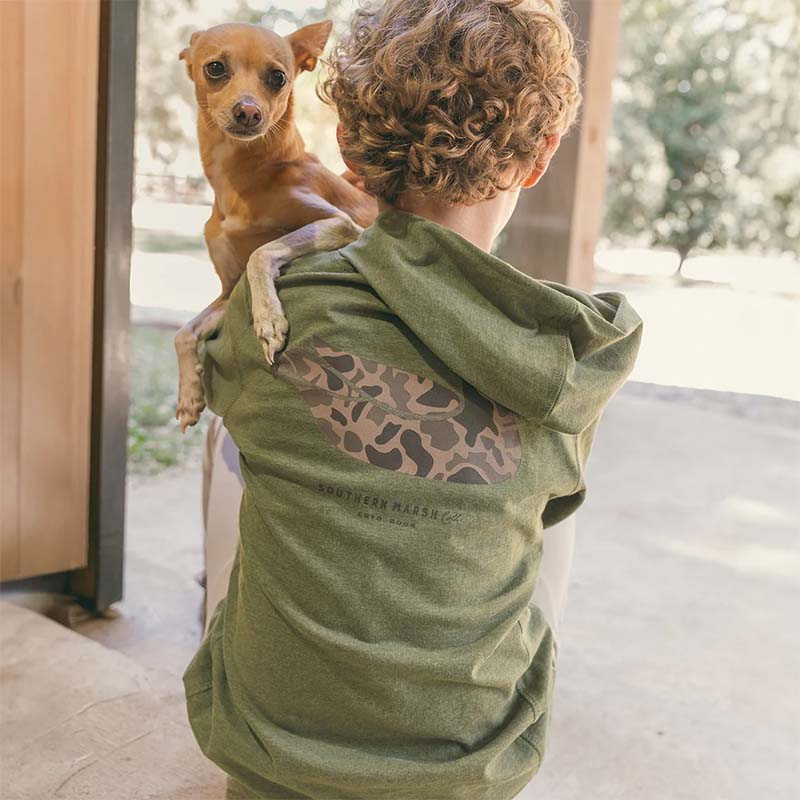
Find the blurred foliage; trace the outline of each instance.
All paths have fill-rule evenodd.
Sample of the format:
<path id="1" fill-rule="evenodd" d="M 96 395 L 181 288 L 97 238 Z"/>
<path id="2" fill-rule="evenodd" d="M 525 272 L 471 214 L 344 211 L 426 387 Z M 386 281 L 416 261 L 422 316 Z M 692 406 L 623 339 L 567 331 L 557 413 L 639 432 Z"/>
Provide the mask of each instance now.
<path id="1" fill-rule="evenodd" d="M 193 27 L 189 21 L 181 18 L 197 9 L 197 0 L 139 0 L 136 93 L 136 135 L 138 142 L 146 142 L 151 157 L 168 169 L 180 150 L 190 144 L 189 134 L 193 134 L 193 129 L 186 130 L 186 109 L 194 105 L 194 93 L 183 62 L 178 60 L 179 53 L 188 43 Z"/>
<path id="2" fill-rule="evenodd" d="M 614 87 L 613 133 L 609 145 L 609 176 L 605 233 L 614 242 L 666 246 L 678 251 L 682 261 L 695 248 L 733 247 L 759 252 L 800 251 L 800 2 L 794 0 L 628 0 L 623 5 L 622 38 L 618 75 Z"/>
<path id="3" fill-rule="evenodd" d="M 199 424 L 182 433 L 175 417 L 175 411 L 178 381 L 177 359 L 173 344 L 175 331 L 164 327 L 134 325 L 132 329 L 130 375 L 130 401 L 128 435 L 128 469 L 135 474 L 153 474 L 164 468 L 198 460 L 208 422 L 208 415 L 204 414 Z"/>

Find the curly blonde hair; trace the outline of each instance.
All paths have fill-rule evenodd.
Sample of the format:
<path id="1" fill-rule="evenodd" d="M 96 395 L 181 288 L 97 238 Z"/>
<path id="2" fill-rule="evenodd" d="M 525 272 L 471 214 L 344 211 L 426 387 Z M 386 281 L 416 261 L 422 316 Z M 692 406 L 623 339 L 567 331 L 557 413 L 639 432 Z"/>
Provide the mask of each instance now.
<path id="1" fill-rule="evenodd" d="M 538 166 L 545 166 L 546 135 L 566 133 L 574 122 L 580 103 L 580 70 L 571 33 L 563 17 L 560 0 L 387 0 L 381 7 L 365 6 L 355 13 L 350 36 L 338 44 L 327 63 L 327 74 L 319 90 L 320 97 L 337 108 L 342 130 L 342 155 L 359 171 L 368 192 L 391 203 L 410 190 L 456 204 L 471 204 L 494 197 L 500 191 L 518 186 Z"/>

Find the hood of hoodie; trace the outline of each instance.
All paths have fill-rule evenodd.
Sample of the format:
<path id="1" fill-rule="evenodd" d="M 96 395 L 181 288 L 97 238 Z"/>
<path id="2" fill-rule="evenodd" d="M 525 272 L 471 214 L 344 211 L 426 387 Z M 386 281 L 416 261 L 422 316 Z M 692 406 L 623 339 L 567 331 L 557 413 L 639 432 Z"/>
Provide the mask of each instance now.
<path id="1" fill-rule="evenodd" d="M 641 342 L 642 320 L 619 292 L 591 294 L 553 282 L 534 279 L 439 224 L 413 214 L 392 210 L 385 212 L 354 242 L 338 251 L 371 286 L 378 296 L 450 370 L 488 397 L 525 418 L 532 419 L 561 432 L 577 434 L 595 420 L 631 371 Z"/>

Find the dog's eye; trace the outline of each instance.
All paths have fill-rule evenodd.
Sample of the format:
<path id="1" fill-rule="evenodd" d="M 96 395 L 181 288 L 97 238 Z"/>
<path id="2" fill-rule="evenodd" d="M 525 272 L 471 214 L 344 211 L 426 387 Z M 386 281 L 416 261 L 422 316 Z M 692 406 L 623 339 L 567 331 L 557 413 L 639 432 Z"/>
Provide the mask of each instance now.
<path id="1" fill-rule="evenodd" d="M 205 65 L 205 74 L 211 79 L 218 79 L 226 75 L 226 70 L 225 65 L 220 61 L 212 61 Z"/>
<path id="2" fill-rule="evenodd" d="M 269 73 L 268 82 L 271 87 L 276 90 L 280 89 L 286 84 L 287 80 L 285 73 L 280 70 L 273 70 Z"/>

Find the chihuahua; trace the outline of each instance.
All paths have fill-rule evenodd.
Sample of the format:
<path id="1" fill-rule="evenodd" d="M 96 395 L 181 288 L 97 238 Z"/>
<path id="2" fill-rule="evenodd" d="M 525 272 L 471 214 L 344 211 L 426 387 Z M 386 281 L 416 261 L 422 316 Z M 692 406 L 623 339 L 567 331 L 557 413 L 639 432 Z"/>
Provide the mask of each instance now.
<path id="1" fill-rule="evenodd" d="M 285 38 L 254 24 L 223 24 L 192 35 L 189 46 L 179 53 L 195 86 L 198 109 L 198 135 L 203 169 L 214 191 L 214 206 L 204 231 L 209 254 L 221 283 L 221 295 L 177 333 L 175 343 L 179 364 L 179 396 L 176 416 L 183 430 L 197 422 L 205 404 L 197 344 L 218 329 L 228 297 L 246 268 L 251 289 L 254 326 L 270 365 L 284 344 L 288 326 L 273 283 L 283 266 L 307 252 L 336 249 L 353 240 L 377 215 L 377 202 L 358 187 L 358 179 L 351 173 L 340 176 L 325 168 L 315 156 L 307 152 L 295 123 L 293 85 L 300 72 L 313 71 L 331 33 L 331 21 L 308 25 Z"/>

